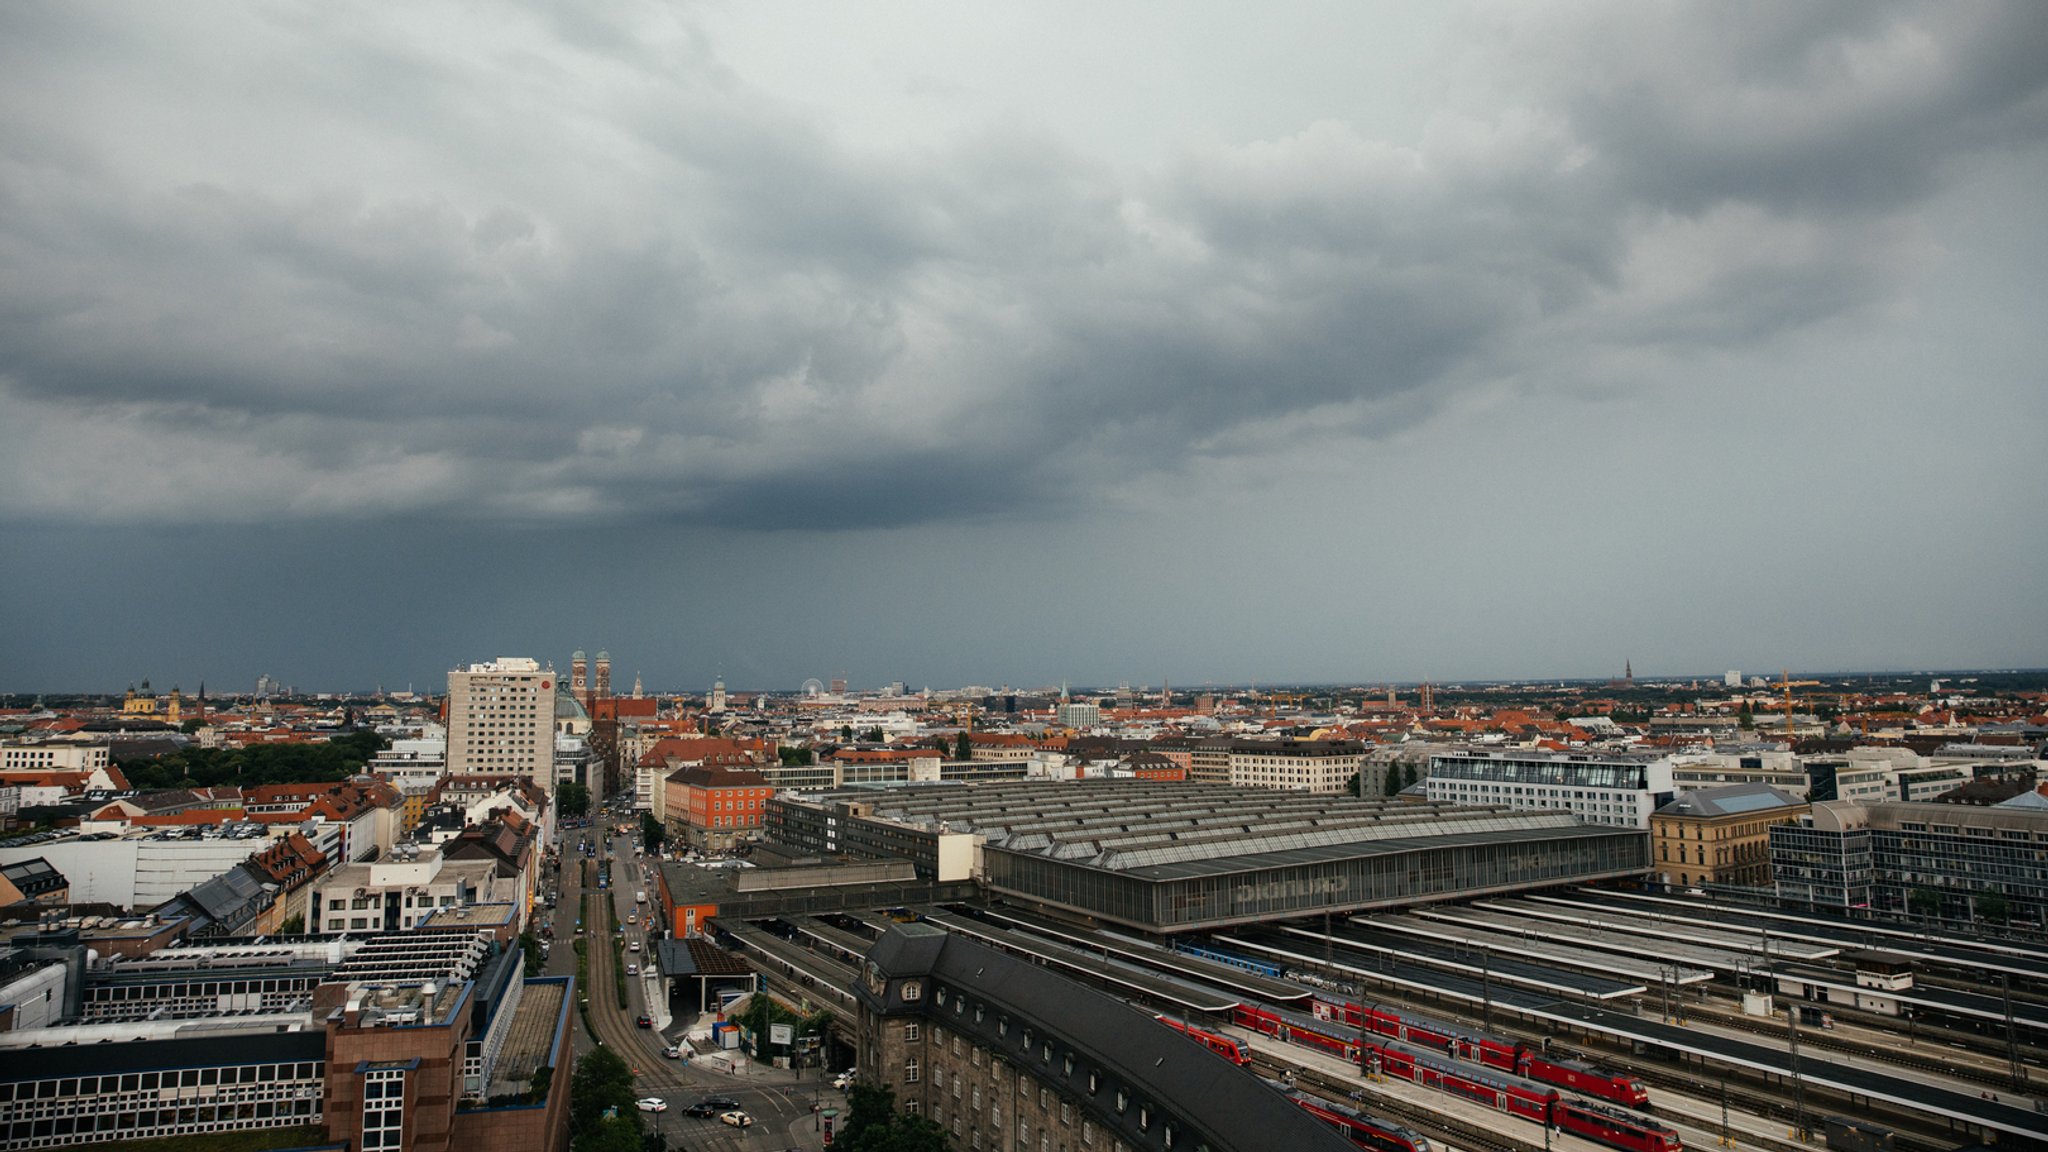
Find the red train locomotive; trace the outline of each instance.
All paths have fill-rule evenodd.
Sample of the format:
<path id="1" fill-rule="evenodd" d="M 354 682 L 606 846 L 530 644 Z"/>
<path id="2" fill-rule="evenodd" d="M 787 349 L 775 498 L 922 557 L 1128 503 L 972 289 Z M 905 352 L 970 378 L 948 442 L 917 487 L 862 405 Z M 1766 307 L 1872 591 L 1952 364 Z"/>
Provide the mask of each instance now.
<path id="1" fill-rule="evenodd" d="M 1360 1042 L 1361 1068 L 1448 1093 L 1629 1152 L 1680 1152 L 1683 1143 L 1675 1129 L 1623 1109 L 1597 1103 L 1563 1098 L 1551 1085 L 1390 1040 L 1369 1037 Z"/>
<path id="2" fill-rule="evenodd" d="M 1243 1044 L 1234 1038 L 1211 1032 L 1163 1015 L 1154 1016 L 1161 1023 L 1187 1036 L 1241 1067 L 1248 1065 L 1252 1062 L 1252 1057 Z"/>

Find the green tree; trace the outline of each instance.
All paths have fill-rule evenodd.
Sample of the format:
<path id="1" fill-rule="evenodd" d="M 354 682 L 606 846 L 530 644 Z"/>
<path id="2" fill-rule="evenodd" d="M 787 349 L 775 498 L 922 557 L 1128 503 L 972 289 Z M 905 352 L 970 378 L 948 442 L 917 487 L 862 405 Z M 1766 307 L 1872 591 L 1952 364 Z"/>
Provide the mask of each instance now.
<path id="1" fill-rule="evenodd" d="M 582 817 L 588 813 L 590 804 L 590 791 L 584 784 L 572 780 L 559 785 L 556 794 L 556 802 L 558 806 L 558 814 L 565 817 Z"/>
<path id="2" fill-rule="evenodd" d="M 2009 902 L 2004 894 L 1993 891 L 1986 891 L 1975 896 L 1974 901 L 1977 917 L 1994 922 L 2004 922 L 2009 914 Z"/>
<path id="3" fill-rule="evenodd" d="M 1404 766 L 1403 774 L 1404 778 L 1404 786 L 1412 786 L 1417 783 L 1417 773 L 1415 765 L 1412 762 Z"/>
<path id="4" fill-rule="evenodd" d="M 957 736 L 954 751 L 954 759 L 958 761 L 966 761 L 971 759 L 972 743 L 969 732 L 964 729 Z"/>
<path id="5" fill-rule="evenodd" d="M 543 963 L 540 948 L 540 941 L 531 929 L 520 934 L 519 944 L 524 956 L 524 977 L 531 978 L 541 974 Z"/>
<path id="6" fill-rule="evenodd" d="M 1743 730 L 1753 730 L 1755 725 L 1754 715 L 1749 703 L 1745 700 L 1739 708 L 1738 717 L 1739 726 Z"/>
<path id="7" fill-rule="evenodd" d="M 866 1083 L 856 1083 L 847 1093 L 849 1105 L 848 1114 L 840 1133 L 842 1141 L 849 1147 L 870 1129 L 879 1127 L 886 1128 L 897 1112 L 893 1090 Z"/>
<path id="8" fill-rule="evenodd" d="M 862 736 L 863 740 L 873 743 L 882 743 L 885 739 L 885 733 L 881 727 L 877 726 L 866 731 Z"/>
<path id="9" fill-rule="evenodd" d="M 848 743 L 853 742 L 854 736 L 852 725 L 842 725 L 840 734 L 843 742 Z"/>
<path id="10" fill-rule="evenodd" d="M 658 851 L 666 836 L 666 831 L 662 824 L 654 818 L 651 812 L 641 812 L 641 831 L 644 849 L 650 853 Z"/>
<path id="11" fill-rule="evenodd" d="M 202 786 L 339 782 L 361 771 L 365 763 L 389 744 L 374 732 L 357 730 L 324 743 L 267 744 L 215 749 L 190 746 L 155 757 L 126 757 L 116 762 L 130 783 L 141 790 Z"/>
<path id="12" fill-rule="evenodd" d="M 947 1152 L 946 1132 L 927 1118 L 897 1111 L 893 1092 L 885 1088 L 857 1086 L 849 1092 L 850 1116 L 843 1130 L 843 1138 L 834 1145 L 850 1152 Z"/>
<path id="13" fill-rule="evenodd" d="M 1362 773 L 1353 773 L 1347 782 L 1345 788 L 1346 793 L 1355 797 L 1362 797 Z"/>
<path id="14" fill-rule="evenodd" d="M 632 1071 L 624 1060 L 610 1049 L 600 1046 L 585 1055 L 578 1061 L 571 1080 L 569 1110 L 570 1134 L 578 1150 L 585 1148 L 584 1139 L 599 1132 L 607 1109 L 616 1110 L 619 1116 L 628 1120 L 637 1147 L 638 1117 Z"/>
<path id="15" fill-rule="evenodd" d="M 642 1135 L 637 1110 L 630 1099 L 621 1113 L 613 1118 L 600 1118 L 581 1135 L 572 1135 L 573 1152 L 644 1152 Z"/>
<path id="16" fill-rule="evenodd" d="M 1383 792 L 1388 798 L 1397 796 L 1401 788 L 1401 773 L 1395 765 L 1389 763 L 1384 774 Z"/>
<path id="17" fill-rule="evenodd" d="M 1908 906 L 1913 913 L 1925 917 L 1932 917 L 1940 912 L 1942 902 L 1940 896 L 1933 888 L 1921 887 L 1912 890 L 1908 895 Z"/>
<path id="18" fill-rule="evenodd" d="M 305 917 L 303 913 L 295 913 L 280 924 L 278 935 L 296 935 L 303 934 L 305 930 Z"/>

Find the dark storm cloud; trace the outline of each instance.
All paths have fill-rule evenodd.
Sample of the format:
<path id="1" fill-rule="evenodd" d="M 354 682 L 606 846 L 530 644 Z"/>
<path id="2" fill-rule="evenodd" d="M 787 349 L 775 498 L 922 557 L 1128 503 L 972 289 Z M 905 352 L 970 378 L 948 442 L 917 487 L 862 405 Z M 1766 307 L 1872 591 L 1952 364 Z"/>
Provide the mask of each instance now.
<path id="1" fill-rule="evenodd" d="M 1522 48 L 1541 58 L 1542 87 L 1621 182 L 1653 201 L 1687 211 L 1732 198 L 1790 211 L 1886 210 L 1913 203 L 1928 193 L 1948 161 L 1970 152 L 2038 141 L 2048 129 L 2048 24 L 2031 5 L 1989 5 L 1944 9 L 1905 3 L 1696 5 L 1681 9 L 1601 8 L 1582 19 L 1540 29 Z"/>
<path id="2" fill-rule="evenodd" d="M 1855 7 L 1642 12 L 1621 6 L 1516 31 L 1472 66 L 1503 89 L 1392 143 L 1328 119 L 1267 140 L 1182 146 L 1164 163 L 1129 168 L 993 114 L 978 129 L 890 150 L 842 142 L 825 121 L 748 88 L 695 29 L 595 12 L 513 21 L 459 52 L 435 16 L 346 19 L 320 6 L 248 16 L 15 6 L 0 17 L 0 399 L 9 413 L 3 513 L 16 517 L 243 519 L 420 511 L 531 519 L 626 512 L 762 528 L 896 525 L 1041 511 L 1098 485 L 1177 468 L 1192 454 L 1234 452 L 1251 424 L 1298 417 L 1331 432 L 1377 435 L 1491 379 L 1581 376 L 1598 353 L 1740 345 L 1893 300 L 1925 254 L 1909 212 L 1962 156 L 2039 138 L 2048 45 L 2030 8 Z"/>

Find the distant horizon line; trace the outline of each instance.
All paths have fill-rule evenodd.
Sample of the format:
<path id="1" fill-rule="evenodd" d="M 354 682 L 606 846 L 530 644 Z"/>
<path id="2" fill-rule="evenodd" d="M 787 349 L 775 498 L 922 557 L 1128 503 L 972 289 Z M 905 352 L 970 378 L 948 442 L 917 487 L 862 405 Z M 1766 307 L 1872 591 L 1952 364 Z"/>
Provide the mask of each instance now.
<path id="1" fill-rule="evenodd" d="M 1618 676 L 1536 676 L 1532 677 L 1291 681 L 1190 681 L 1176 687 L 1171 680 L 1156 684 L 1089 684 L 1058 682 L 1025 687 L 972 685 L 905 687 L 905 695 L 918 695 L 925 691 L 958 692 L 967 687 L 985 688 L 989 694 L 1080 693 L 1090 695 L 1114 694 L 1119 688 L 1156 694 L 1161 688 L 1177 692 L 1253 692 L 1307 690 L 1368 692 L 1373 690 L 1435 688 L 1616 685 L 1625 682 Z M 2048 666 L 2038 667 L 2009 667 L 1801 670 L 1794 679 L 1845 680 L 1876 678 L 1913 679 L 2000 675 L 2048 674 Z M 427 690 L 368 688 L 297 690 L 290 696 L 356 698 L 410 694 L 421 697 L 446 695 L 446 685 Z M 1641 687 L 1697 682 L 1725 688 L 1725 671 L 1709 673 L 1641 673 L 1626 682 Z M 85 697 L 119 697 L 142 681 L 114 690 L 45 689 L 0 691 L 0 697 L 80 696 Z M 749 687 L 726 684 L 727 693 L 802 695 L 802 680 L 795 687 Z M 712 689 L 708 684 L 700 689 L 655 689 L 643 691 L 642 697 L 707 695 Z M 874 694 L 895 680 L 878 685 L 846 688 L 848 695 Z M 254 697 L 254 691 L 237 689 L 218 694 L 224 699 Z M 1781 669 L 1777 676 L 1755 674 L 1769 685 L 1791 672 Z M 151 692 L 159 696 L 175 689 L 185 694 L 180 683 Z M 614 687 L 612 697 L 634 698 Z M 1752 674 L 1744 673 L 1745 687 Z M 188 694 L 197 698 L 198 687 Z"/>

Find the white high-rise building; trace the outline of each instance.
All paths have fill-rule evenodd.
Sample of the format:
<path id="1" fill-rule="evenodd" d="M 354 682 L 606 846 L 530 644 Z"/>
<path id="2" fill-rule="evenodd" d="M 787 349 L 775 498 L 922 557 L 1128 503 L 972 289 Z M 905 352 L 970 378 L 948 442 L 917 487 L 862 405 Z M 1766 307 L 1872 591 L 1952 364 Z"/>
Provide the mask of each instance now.
<path id="1" fill-rule="evenodd" d="M 1728 670 L 1725 675 L 1725 686 L 1738 688 L 1742 686 L 1743 680 L 1742 673 L 1738 670 Z"/>
<path id="2" fill-rule="evenodd" d="M 531 659 L 502 657 L 494 661 L 451 670 L 449 677 L 447 767 L 450 774 L 516 773 L 529 777 L 539 788 L 551 792 L 554 780 L 556 691 L 554 671 Z"/>

